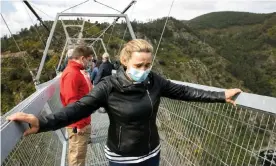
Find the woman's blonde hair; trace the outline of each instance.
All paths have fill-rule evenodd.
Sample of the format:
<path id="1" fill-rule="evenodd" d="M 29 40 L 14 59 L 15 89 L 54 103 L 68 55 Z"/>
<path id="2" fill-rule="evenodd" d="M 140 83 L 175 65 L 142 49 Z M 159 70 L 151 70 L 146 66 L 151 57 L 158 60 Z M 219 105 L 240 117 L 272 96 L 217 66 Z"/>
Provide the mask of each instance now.
<path id="1" fill-rule="evenodd" d="M 134 39 L 125 44 L 123 48 L 120 53 L 120 61 L 122 65 L 124 61 L 127 61 L 131 58 L 131 54 L 134 52 L 144 52 L 151 53 L 153 52 L 153 48 L 151 44 L 145 40 L 141 39 Z"/>

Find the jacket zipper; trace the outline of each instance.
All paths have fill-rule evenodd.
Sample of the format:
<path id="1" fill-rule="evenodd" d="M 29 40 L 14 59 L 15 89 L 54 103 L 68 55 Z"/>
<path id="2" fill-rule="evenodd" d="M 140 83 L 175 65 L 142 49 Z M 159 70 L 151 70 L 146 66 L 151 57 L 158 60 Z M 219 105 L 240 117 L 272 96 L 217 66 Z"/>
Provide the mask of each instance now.
<path id="1" fill-rule="evenodd" d="M 149 139 L 148 143 L 149 149 L 149 153 L 151 150 L 150 139 L 151 135 L 150 122 L 150 118 L 149 120 Z M 150 116 L 151 119 L 153 112 L 153 105 L 150 95 L 149 91 L 147 89 L 147 92 L 151 105 L 152 110 Z"/>
<path id="2" fill-rule="evenodd" d="M 119 137 L 118 150 L 120 150 L 121 140 L 121 134 L 122 126 L 120 126 Z"/>

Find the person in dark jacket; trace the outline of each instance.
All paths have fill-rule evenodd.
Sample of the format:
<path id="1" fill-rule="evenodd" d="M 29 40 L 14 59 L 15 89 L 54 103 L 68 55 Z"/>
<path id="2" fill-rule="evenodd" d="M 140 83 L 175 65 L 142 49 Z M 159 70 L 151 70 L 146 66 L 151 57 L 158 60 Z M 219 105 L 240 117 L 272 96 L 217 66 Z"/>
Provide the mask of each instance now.
<path id="1" fill-rule="evenodd" d="M 95 67 L 94 67 L 92 72 L 91 75 L 91 81 L 93 84 L 94 85 L 95 80 L 98 74 L 99 68 L 102 62 L 99 60 L 98 60 L 95 65 Z"/>
<path id="2" fill-rule="evenodd" d="M 109 55 L 108 53 L 104 53 L 102 57 L 102 63 L 99 68 L 99 70 L 96 77 L 94 83 L 93 81 L 94 85 L 97 85 L 100 81 L 103 78 L 107 76 L 110 76 L 112 73 L 113 66 L 110 62 Z"/>
<path id="3" fill-rule="evenodd" d="M 42 117 L 36 117 L 32 114 L 16 113 L 10 116 L 7 120 L 15 120 L 29 123 L 32 127 L 25 131 L 24 135 L 55 130 L 61 128 L 77 121 L 95 112 L 98 108 L 103 107 L 107 110 L 110 122 L 108 133 L 107 143 L 105 147 L 105 154 L 109 161 L 109 166 L 129 166 L 133 165 L 148 166 L 158 166 L 160 158 L 160 140 L 156 123 L 156 119 L 161 97 L 166 97 L 172 99 L 188 101 L 211 102 L 227 102 L 235 104 L 231 97 L 242 91 L 239 89 L 229 89 L 221 92 L 207 91 L 177 84 L 165 79 L 151 71 L 153 47 L 147 41 L 140 39 L 135 39 L 127 43 L 122 50 L 120 54 L 120 60 L 122 65 L 116 74 L 104 78 L 90 93 L 73 104 L 61 109 L 61 111 Z"/>

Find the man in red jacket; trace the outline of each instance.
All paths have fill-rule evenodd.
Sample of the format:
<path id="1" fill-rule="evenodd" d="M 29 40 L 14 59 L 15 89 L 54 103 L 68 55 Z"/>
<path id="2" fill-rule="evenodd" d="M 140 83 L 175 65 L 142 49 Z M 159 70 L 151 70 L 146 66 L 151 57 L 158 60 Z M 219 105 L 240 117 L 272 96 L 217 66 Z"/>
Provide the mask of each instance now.
<path id="1" fill-rule="evenodd" d="M 60 85 L 60 98 L 62 102 L 63 106 L 67 106 L 68 104 L 73 103 L 78 100 L 82 98 L 84 95 L 88 94 L 91 89 L 91 86 L 89 86 L 84 75 L 80 72 L 83 70 L 91 63 L 92 59 L 92 52 L 90 48 L 85 46 L 79 46 L 74 49 L 66 67 L 62 74 Z M 85 166 L 85 160 L 87 148 L 87 144 L 91 131 L 91 124 L 90 126 L 91 117 L 90 116 L 68 126 L 67 125 L 67 129 L 69 140 L 68 162 L 69 166 Z"/>

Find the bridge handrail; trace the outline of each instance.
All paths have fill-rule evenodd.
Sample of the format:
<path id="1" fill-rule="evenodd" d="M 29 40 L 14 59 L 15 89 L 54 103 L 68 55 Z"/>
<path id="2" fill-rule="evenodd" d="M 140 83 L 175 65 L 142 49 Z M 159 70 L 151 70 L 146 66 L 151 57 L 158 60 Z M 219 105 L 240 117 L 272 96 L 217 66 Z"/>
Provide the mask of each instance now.
<path id="1" fill-rule="evenodd" d="M 272 97 L 259 95 L 250 93 L 243 92 L 236 96 L 235 100 L 236 104 L 243 106 L 268 112 L 276 114 L 276 98 Z M 226 89 L 214 87 L 196 84 L 178 81 L 174 80 L 170 80 L 175 83 L 192 87 L 200 89 L 208 90 L 213 91 L 223 91 Z"/>
<path id="2" fill-rule="evenodd" d="M 3 118 L 4 118 L 8 115 L 18 112 L 30 113 L 35 115 L 38 116 L 40 112 L 49 99 L 53 96 L 56 89 L 59 85 L 59 80 L 60 76 L 57 76 L 56 78 L 38 86 L 36 92 L 35 92 L 30 96 L 21 102 L 16 106 L 4 115 L 1 120 L 3 122 Z M 25 124 L 21 124 L 14 122 L 5 121 L 4 123 L 1 123 L 1 160 L 2 163 L 8 155 L 12 150 L 23 135 L 24 130 L 29 126 Z"/>

